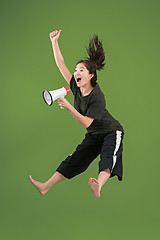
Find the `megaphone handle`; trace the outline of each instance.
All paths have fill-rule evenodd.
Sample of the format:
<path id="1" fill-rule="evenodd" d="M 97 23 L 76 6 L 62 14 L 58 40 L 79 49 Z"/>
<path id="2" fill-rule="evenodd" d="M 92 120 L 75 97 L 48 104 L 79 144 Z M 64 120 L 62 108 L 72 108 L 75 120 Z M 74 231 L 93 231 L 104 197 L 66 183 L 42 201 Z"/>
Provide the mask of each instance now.
<path id="1" fill-rule="evenodd" d="M 61 109 L 64 109 L 62 106 Z M 63 96 L 62 98 L 64 98 Z"/>

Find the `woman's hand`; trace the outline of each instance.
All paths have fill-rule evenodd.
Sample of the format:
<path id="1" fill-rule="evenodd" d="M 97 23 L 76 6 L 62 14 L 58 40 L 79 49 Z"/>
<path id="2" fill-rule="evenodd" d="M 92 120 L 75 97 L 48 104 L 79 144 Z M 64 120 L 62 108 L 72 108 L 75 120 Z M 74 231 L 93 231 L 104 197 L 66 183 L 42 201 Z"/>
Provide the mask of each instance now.
<path id="1" fill-rule="evenodd" d="M 64 98 L 59 98 L 58 101 L 59 106 L 60 106 L 64 108 L 69 109 L 69 107 L 72 105 Z"/>
<path id="2" fill-rule="evenodd" d="M 52 43 L 57 40 L 58 40 L 58 39 L 60 35 L 60 33 L 62 30 L 57 31 L 56 29 L 55 31 L 51 32 L 50 35 L 50 39 Z"/>

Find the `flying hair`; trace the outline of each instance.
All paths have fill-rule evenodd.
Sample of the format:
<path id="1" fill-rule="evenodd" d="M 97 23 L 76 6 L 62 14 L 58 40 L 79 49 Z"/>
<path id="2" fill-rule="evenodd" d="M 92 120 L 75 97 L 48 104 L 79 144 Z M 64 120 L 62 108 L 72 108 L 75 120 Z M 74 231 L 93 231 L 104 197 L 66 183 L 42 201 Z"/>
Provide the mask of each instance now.
<path id="1" fill-rule="evenodd" d="M 90 61 L 94 63 L 96 67 L 96 70 L 100 70 L 105 68 L 104 67 L 106 63 L 104 62 L 105 58 L 105 55 L 102 44 L 102 40 L 101 42 L 98 38 L 98 35 L 94 34 L 93 38 L 91 39 L 89 43 L 89 47 L 87 48 L 86 49 L 89 57 L 85 58 L 89 61 Z"/>
<path id="2" fill-rule="evenodd" d="M 104 62 L 105 58 L 105 54 L 103 48 L 102 43 L 103 42 L 98 39 L 98 35 L 94 34 L 93 38 L 89 41 L 89 46 L 90 47 L 86 48 L 88 55 L 89 56 L 84 59 L 79 61 L 78 60 L 77 64 L 79 63 L 83 63 L 88 70 L 90 74 L 94 74 L 94 75 L 91 80 L 91 85 L 94 87 L 96 84 L 97 79 L 97 75 L 96 70 L 100 70 L 105 68 L 104 67 L 106 63 Z"/>

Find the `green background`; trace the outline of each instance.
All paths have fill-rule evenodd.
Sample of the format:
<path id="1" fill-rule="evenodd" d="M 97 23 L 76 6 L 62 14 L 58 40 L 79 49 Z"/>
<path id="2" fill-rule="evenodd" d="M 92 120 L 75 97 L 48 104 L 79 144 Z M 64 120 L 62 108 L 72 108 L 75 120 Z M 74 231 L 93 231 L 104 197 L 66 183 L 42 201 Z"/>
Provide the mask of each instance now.
<path id="1" fill-rule="evenodd" d="M 1 68 L 1 159 L 0 176 L 1 180 L 0 215 L 0 234 L 3 239 L 66 239 L 70 240 L 93 239 L 158 239 L 160 219 L 159 203 L 160 199 L 159 188 L 159 123 L 160 119 L 158 103 L 159 97 L 159 51 L 160 33 L 159 29 L 160 15 L 160 2 L 155 0 L 144 0 L 82 1 L 3 1 L 0 8 L 1 36 L 1 60 L 0 64 Z M 30 182 L 29 177 L 30 173 L 34 179 L 41 182 L 45 182 L 54 174 L 57 167 L 77 146 L 83 139 L 86 131 L 70 114 L 67 109 L 61 110 L 57 101 L 50 107 L 45 104 L 42 97 L 43 89 L 54 90 L 68 85 L 56 65 L 50 40 L 49 33 L 62 28 L 59 40 L 59 45 L 66 64 L 72 74 L 74 71 L 75 65 L 78 60 L 85 57 L 88 44 L 94 33 L 98 34 L 103 43 L 106 56 L 106 69 L 98 73 L 98 82 L 105 96 L 108 111 L 121 123 L 125 130 L 123 158 L 124 173 L 122 183 L 116 177 L 109 179 L 103 187 L 100 199 L 95 199 L 88 185 L 88 181 L 91 176 L 97 178 L 99 156 L 85 172 L 70 180 L 66 180 L 57 184 L 43 197 Z M 73 96 L 71 92 L 66 98 L 73 106 Z"/>

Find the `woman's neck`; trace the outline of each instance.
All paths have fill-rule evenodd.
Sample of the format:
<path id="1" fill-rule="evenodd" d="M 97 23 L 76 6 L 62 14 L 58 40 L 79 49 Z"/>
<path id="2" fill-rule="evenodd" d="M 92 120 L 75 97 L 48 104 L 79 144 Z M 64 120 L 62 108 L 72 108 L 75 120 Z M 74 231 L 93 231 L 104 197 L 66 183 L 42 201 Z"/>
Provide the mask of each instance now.
<path id="1" fill-rule="evenodd" d="M 82 97 L 88 95 L 89 95 L 89 93 L 95 88 L 93 86 L 89 85 L 88 86 L 80 87 L 81 95 Z"/>

